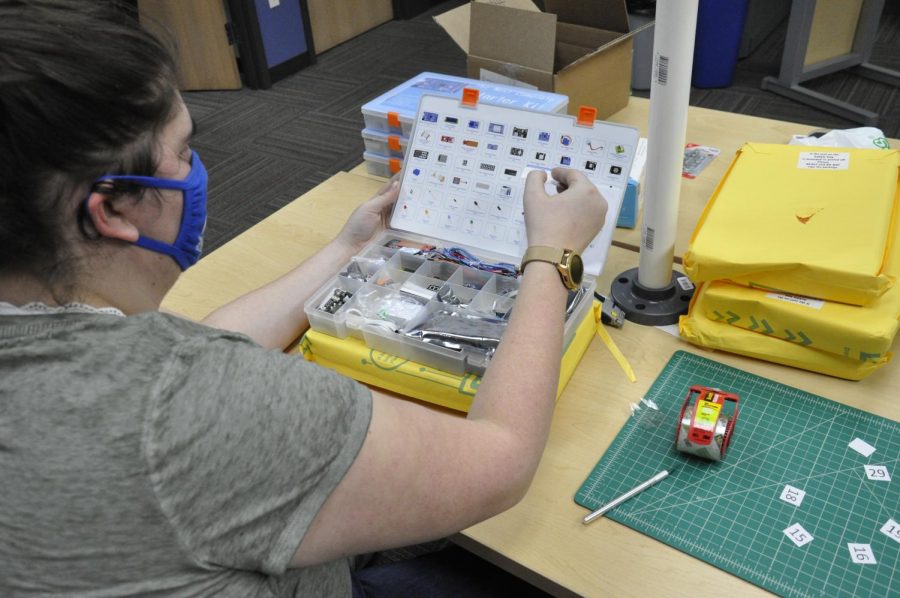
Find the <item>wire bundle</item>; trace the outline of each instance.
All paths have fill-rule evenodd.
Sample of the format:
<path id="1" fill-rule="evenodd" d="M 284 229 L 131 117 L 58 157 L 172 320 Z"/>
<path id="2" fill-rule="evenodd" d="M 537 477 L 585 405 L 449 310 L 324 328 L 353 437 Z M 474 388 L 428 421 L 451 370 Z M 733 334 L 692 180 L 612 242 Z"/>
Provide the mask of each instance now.
<path id="1" fill-rule="evenodd" d="M 493 263 L 482 261 L 465 249 L 458 247 L 451 247 L 449 248 L 438 248 L 428 251 L 429 254 L 452 262 L 480 270 L 506 276 L 516 277 L 518 274 L 518 265 L 501 262 Z"/>

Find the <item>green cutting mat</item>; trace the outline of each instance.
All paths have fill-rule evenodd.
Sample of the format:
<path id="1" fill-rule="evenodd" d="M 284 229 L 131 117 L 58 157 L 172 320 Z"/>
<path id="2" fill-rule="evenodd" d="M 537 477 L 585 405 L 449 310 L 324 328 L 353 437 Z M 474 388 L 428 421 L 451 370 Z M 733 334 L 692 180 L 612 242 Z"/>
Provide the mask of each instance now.
<path id="1" fill-rule="evenodd" d="M 669 477 L 610 512 L 605 516 L 782 596 L 900 596 L 900 526 L 889 521 L 900 522 L 900 424 L 686 352 L 677 351 L 653 384 L 636 410 L 575 496 L 576 503 L 593 510 L 662 470 L 680 463 L 680 468 Z M 738 393 L 740 413 L 726 460 L 714 464 L 677 453 L 673 445 L 679 410 L 688 388 L 695 383 Z M 852 563 L 849 543 L 870 545 L 876 564 Z M 798 522 L 813 539 L 799 548 L 783 531 Z M 865 465 L 885 465 L 893 481 L 872 481 L 866 475 Z M 780 498 L 787 484 L 806 492 L 798 507 Z M 867 458 L 847 446 L 858 437 L 877 449 Z M 652 400 L 659 410 L 646 406 Z"/>

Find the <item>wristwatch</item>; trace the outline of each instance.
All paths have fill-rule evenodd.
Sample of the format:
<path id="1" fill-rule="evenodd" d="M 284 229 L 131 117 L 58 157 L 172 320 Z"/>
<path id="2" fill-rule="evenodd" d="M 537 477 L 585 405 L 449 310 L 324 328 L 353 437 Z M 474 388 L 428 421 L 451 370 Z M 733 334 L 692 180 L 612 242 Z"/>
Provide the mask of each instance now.
<path id="1" fill-rule="evenodd" d="M 519 271 L 523 273 L 526 266 L 530 261 L 542 261 L 554 264 L 559 272 L 560 276 L 565 287 L 570 290 L 577 290 L 581 285 L 583 274 L 583 264 L 580 255 L 572 250 L 540 245 L 529 247 L 523 257 Z"/>

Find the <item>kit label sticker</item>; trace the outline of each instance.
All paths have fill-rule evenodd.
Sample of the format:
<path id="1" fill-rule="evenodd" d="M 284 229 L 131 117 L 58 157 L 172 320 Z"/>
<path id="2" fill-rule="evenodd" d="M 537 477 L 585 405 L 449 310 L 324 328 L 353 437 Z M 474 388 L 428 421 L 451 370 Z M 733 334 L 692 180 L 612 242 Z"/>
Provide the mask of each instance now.
<path id="1" fill-rule="evenodd" d="M 821 310 L 825 303 L 824 301 L 806 297 L 777 293 L 768 293 L 764 296 L 768 298 L 814 309 Z"/>
<path id="2" fill-rule="evenodd" d="M 802 169 L 829 170 L 847 170 L 849 167 L 849 153 L 843 152 L 823 152 L 799 152 L 797 168 Z"/>
<path id="3" fill-rule="evenodd" d="M 876 448 L 870 445 L 861 439 L 860 438 L 856 438 L 848 444 L 849 447 L 863 456 L 868 457 L 876 451 Z"/>
<path id="4" fill-rule="evenodd" d="M 869 544 L 853 543 L 848 543 L 848 548 L 850 553 L 851 561 L 854 563 L 864 565 L 872 565 L 877 564 L 875 557 Z"/>
<path id="5" fill-rule="evenodd" d="M 806 493 L 800 489 L 787 484 L 780 495 L 780 499 L 794 506 L 800 506 L 802 503 Z"/>
<path id="6" fill-rule="evenodd" d="M 788 537 L 797 547 L 801 547 L 807 544 L 813 540 L 813 536 L 802 527 L 798 522 L 783 530 Z"/>

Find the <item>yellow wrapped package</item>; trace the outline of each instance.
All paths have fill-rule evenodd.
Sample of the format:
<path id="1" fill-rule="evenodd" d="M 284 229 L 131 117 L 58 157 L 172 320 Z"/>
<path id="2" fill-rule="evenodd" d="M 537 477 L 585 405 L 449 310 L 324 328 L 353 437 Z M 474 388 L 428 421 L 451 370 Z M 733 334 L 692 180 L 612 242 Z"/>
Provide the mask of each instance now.
<path id="1" fill-rule="evenodd" d="M 865 362 L 879 357 L 888 351 L 900 325 L 900 285 L 895 285 L 866 306 L 858 306 L 750 288 L 722 281 L 714 281 L 704 285 L 703 298 L 704 315 L 709 319 L 779 338 L 805 346 Z M 885 275 L 895 278 L 900 274 L 900 243 L 892 237 L 884 267 Z M 900 210 L 895 210 L 892 232 L 900 235 Z"/>
<path id="2" fill-rule="evenodd" d="M 747 143 L 738 152 L 700 217 L 684 257 L 685 272 L 696 283 L 726 279 L 747 286 L 864 306 L 884 293 L 893 283 L 895 278 L 884 271 L 885 258 L 889 248 L 895 211 L 900 203 L 898 180 L 900 153 L 896 150 L 833 148 Z"/>
<path id="3" fill-rule="evenodd" d="M 851 380 L 861 380 L 889 362 L 892 356 L 891 352 L 885 352 L 879 356 L 862 360 L 812 348 L 798 343 L 708 319 L 705 314 L 708 308 L 704 305 L 707 285 L 703 285 L 696 290 L 688 316 L 680 317 L 679 326 L 680 335 L 691 343 L 705 347 L 717 349 Z"/>
<path id="4" fill-rule="evenodd" d="M 900 286 L 895 286 L 867 306 L 856 306 L 793 295 L 753 289 L 721 281 L 704 284 L 703 313 L 708 319 L 788 341 L 798 345 L 864 361 L 877 359 L 889 350 L 900 324 Z"/>
<path id="5" fill-rule="evenodd" d="M 362 341 L 351 337 L 339 338 L 310 329 L 302 338 L 298 349 L 305 359 L 329 368 L 360 382 L 459 411 L 468 412 L 482 378 L 474 374 L 457 375 L 370 348 Z M 579 324 L 562 357 L 557 398 L 561 394 L 598 329 L 600 304 L 596 302 Z"/>

